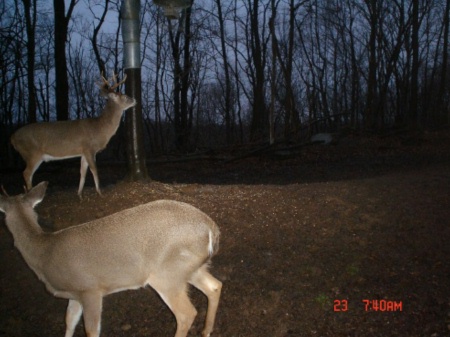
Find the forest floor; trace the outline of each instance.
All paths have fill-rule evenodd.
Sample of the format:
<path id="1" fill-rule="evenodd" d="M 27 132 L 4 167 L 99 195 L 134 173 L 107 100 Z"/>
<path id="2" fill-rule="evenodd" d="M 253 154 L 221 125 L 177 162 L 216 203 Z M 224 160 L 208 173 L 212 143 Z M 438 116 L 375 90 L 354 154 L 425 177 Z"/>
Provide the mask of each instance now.
<path id="1" fill-rule="evenodd" d="M 416 135 L 401 134 L 369 137 L 349 136 L 330 146 L 314 145 L 291 151 L 271 151 L 233 161 L 207 159 L 175 162 L 156 161 L 148 165 L 151 182 L 126 182 L 124 166 L 106 166 L 98 159 L 104 197 L 97 196 L 90 175 L 81 203 L 77 196 L 79 161 L 70 161 L 44 164 L 35 175 L 34 183 L 47 179 L 50 183 L 45 200 L 36 207 L 41 225 L 49 230 L 57 230 L 111 214 L 124 209 L 159 199 L 175 199 L 195 205 L 213 218 L 221 229 L 220 250 L 213 260 L 210 272 L 224 283 L 213 337 L 362 336 L 414 336 L 438 337 L 450 335 L 450 130 L 444 130 Z M 0 214 L 0 336 L 17 337 L 63 336 L 66 300 L 54 298 L 26 265 L 13 244 L 13 239 L 4 225 L 4 216 Z M 174 336 L 176 324 L 171 312 L 152 289 L 119 292 L 104 298 L 101 337 L 140 336 Z M 206 298 L 195 289 L 189 294 L 199 313 L 188 336 L 200 336 L 206 308 Z M 20 172 L 1 172 L 0 182 L 10 194 L 19 193 L 23 183 Z M 75 333 L 76 337 L 85 336 L 81 321 Z"/>

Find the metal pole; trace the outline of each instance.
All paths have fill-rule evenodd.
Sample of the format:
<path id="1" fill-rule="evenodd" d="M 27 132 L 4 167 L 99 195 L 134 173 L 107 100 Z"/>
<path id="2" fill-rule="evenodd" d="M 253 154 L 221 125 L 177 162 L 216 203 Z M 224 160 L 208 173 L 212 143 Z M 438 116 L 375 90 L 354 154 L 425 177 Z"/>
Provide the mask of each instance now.
<path id="1" fill-rule="evenodd" d="M 126 150 L 127 148 L 128 178 L 134 181 L 148 178 L 146 163 L 143 132 L 141 81 L 140 48 L 140 32 L 139 28 L 140 10 L 140 0 L 123 0 L 121 10 L 122 28 L 122 32 L 124 47 L 124 70 L 127 77 L 125 88 L 125 93 L 129 96 L 135 98 L 137 102 L 136 106 L 128 110 L 125 114 L 125 121 L 127 141 Z"/>

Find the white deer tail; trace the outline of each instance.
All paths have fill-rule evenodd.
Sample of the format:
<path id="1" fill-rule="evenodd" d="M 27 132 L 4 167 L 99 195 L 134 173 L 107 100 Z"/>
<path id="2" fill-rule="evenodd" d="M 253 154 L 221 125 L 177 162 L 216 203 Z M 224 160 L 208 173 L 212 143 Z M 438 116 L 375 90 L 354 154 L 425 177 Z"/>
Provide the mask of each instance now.
<path id="1" fill-rule="evenodd" d="M 209 234 L 208 253 L 210 257 L 211 257 L 216 254 L 219 248 L 219 238 L 220 234 L 218 230 L 214 231 L 213 230 L 209 230 Z"/>

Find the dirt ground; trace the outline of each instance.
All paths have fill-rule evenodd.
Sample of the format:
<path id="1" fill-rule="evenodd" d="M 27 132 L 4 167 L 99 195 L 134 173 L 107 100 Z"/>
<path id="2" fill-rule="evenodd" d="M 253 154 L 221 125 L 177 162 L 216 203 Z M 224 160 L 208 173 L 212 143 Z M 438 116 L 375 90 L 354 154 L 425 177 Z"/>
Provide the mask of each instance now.
<path id="1" fill-rule="evenodd" d="M 331 146 L 315 145 L 301 148 L 294 152 L 283 149 L 233 161 L 207 159 L 178 162 L 164 162 L 164 157 L 148 165 L 151 182 L 128 182 L 124 180 L 126 169 L 121 165 L 107 166 L 98 158 L 103 197 L 96 196 L 90 175 L 81 203 L 77 196 L 79 162 L 73 161 L 44 164 L 35 175 L 34 183 L 47 179 L 50 183 L 46 198 L 37 208 L 42 226 L 49 230 L 57 230 L 111 214 L 121 210 L 162 198 L 189 202 L 211 216 L 221 228 L 220 252 L 213 259 L 211 273 L 223 282 L 223 290 L 213 337 L 362 336 L 450 336 L 450 130 L 413 135 L 403 134 L 370 137 L 348 136 Z M 12 237 L 4 225 L 4 215 L 0 215 L 0 337 L 63 336 L 66 300 L 54 298 L 26 265 L 14 246 Z M 142 289 L 105 296 L 101 337 L 138 336 L 174 336 L 176 322 L 170 311 L 152 289 Z M 207 304 L 204 296 L 196 290 L 191 290 L 191 298 L 199 313 L 188 336 L 200 336 Z M 20 172 L 3 172 L 0 181 L 10 194 L 19 193 L 23 183 Z M 74 336 L 85 336 L 81 321 Z"/>

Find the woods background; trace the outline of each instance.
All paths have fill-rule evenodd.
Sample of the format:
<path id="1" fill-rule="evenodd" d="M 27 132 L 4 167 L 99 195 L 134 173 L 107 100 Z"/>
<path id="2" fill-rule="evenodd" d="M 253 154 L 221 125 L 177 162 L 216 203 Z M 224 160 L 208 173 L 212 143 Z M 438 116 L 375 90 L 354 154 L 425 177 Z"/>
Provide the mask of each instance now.
<path id="1" fill-rule="evenodd" d="M 448 126 L 450 119 L 449 24 L 450 0 L 195 0 L 190 8 L 182 12 L 178 20 L 167 21 L 160 9 L 149 0 L 141 0 L 142 106 L 147 157 L 170 153 L 184 153 L 206 148 L 215 148 L 259 142 L 301 142 L 318 132 L 344 132 L 348 130 L 364 132 L 383 132 L 394 128 L 418 130 Z M 75 119 L 97 116 L 105 104 L 95 84 L 102 72 L 122 72 L 122 43 L 119 0 L 55 0 L 51 2 L 32 0 L 4 0 L 0 5 L 0 167 L 16 166 L 18 154 L 9 146 L 9 137 L 19 127 L 30 122 Z M 123 130 L 122 126 L 107 152 L 116 160 L 124 159 Z"/>

